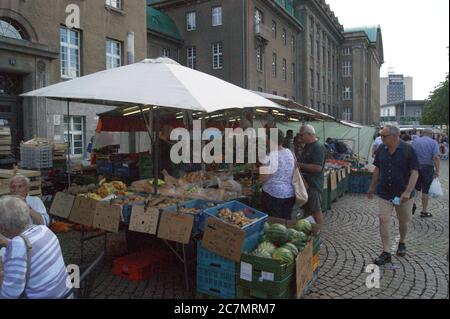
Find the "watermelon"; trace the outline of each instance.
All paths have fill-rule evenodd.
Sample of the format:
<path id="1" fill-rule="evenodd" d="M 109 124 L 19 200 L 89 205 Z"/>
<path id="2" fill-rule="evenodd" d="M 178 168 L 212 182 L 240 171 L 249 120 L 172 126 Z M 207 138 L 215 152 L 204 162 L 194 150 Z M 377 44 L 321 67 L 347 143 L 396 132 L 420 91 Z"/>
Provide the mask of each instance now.
<path id="1" fill-rule="evenodd" d="M 264 232 L 268 232 L 267 231 L 270 227 L 270 225 L 266 222 L 264 225 Z"/>
<path id="2" fill-rule="evenodd" d="M 310 222 L 304 219 L 300 219 L 302 220 L 298 220 L 295 226 L 295 229 L 304 233 L 307 235 L 310 235 L 312 230 L 312 227 Z"/>
<path id="3" fill-rule="evenodd" d="M 292 243 L 288 243 L 284 244 L 281 248 L 285 248 L 290 250 L 293 254 L 295 258 L 298 255 L 299 251 L 297 247 Z"/>
<path id="4" fill-rule="evenodd" d="M 296 230 L 292 228 L 289 228 L 288 231 L 288 241 L 291 242 L 295 241 L 299 236 L 299 232 Z"/>
<path id="5" fill-rule="evenodd" d="M 293 262 L 294 260 L 294 256 L 290 249 L 279 247 L 281 248 L 277 248 L 272 255 L 272 259 L 277 260 L 284 264 L 288 264 Z"/>
<path id="6" fill-rule="evenodd" d="M 257 248 L 256 250 L 251 253 L 251 255 L 258 256 L 256 257 L 266 258 L 270 259 L 272 257 L 270 253 L 266 250 L 261 249 Z"/>
<path id="7" fill-rule="evenodd" d="M 259 244 L 257 249 L 262 250 L 264 250 L 268 252 L 272 255 L 276 248 L 275 245 L 268 241 L 264 241 Z"/>
<path id="8" fill-rule="evenodd" d="M 271 225 L 266 233 L 266 238 L 272 243 L 277 245 L 281 245 L 287 242 L 288 240 L 288 233 L 287 229 L 284 225 L 278 224 L 274 224 L 272 225 Z"/>
<path id="9" fill-rule="evenodd" d="M 298 237 L 293 243 L 299 250 L 300 252 L 304 248 L 307 242 L 307 235 L 305 233 L 301 232 L 299 232 L 299 236 Z"/>

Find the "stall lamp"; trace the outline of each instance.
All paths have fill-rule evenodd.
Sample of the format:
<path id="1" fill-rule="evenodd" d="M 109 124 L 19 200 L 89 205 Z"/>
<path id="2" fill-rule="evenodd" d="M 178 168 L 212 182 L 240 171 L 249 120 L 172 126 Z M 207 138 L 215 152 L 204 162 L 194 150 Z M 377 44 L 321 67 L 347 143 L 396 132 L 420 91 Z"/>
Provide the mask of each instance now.
<path id="1" fill-rule="evenodd" d="M 123 116 L 129 116 L 135 114 L 140 113 L 141 111 L 141 110 L 137 110 L 138 111 L 135 111 L 123 114 Z M 149 108 L 145 108 L 143 109 L 142 110 L 142 112 L 144 112 L 148 111 L 151 109 Z"/>
<path id="2" fill-rule="evenodd" d="M 127 108 L 123 110 L 125 113 L 127 112 L 136 110 L 138 107 L 139 106 L 135 106 L 133 107 Z"/>
<path id="3" fill-rule="evenodd" d="M 297 122 L 300 122 L 300 120 L 295 118 L 289 118 L 289 120 Z"/>
<path id="4" fill-rule="evenodd" d="M 256 112 L 263 113 L 268 113 L 268 111 L 266 110 L 260 109 L 256 109 Z"/>

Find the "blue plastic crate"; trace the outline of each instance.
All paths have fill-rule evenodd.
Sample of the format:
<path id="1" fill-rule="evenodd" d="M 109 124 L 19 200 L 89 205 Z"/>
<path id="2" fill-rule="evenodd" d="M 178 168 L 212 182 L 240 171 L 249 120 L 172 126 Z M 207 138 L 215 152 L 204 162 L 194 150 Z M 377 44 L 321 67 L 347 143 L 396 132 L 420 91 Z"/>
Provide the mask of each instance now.
<path id="1" fill-rule="evenodd" d="M 200 230 L 204 231 L 206 224 L 206 220 L 209 216 L 216 217 L 221 209 L 227 208 L 234 212 L 242 210 L 247 217 L 251 219 L 257 219 L 257 220 L 248 225 L 247 225 L 242 228 L 246 233 L 247 237 L 251 236 L 255 234 L 259 234 L 264 232 L 264 223 L 268 220 L 268 215 L 255 209 L 248 206 L 238 201 L 230 201 L 212 208 L 207 209 L 203 212 L 206 216 L 203 224 L 200 222 Z"/>
<path id="2" fill-rule="evenodd" d="M 208 295 L 228 299 L 235 299 L 236 293 L 236 273 L 231 271 L 225 271 L 216 269 L 212 267 L 205 267 L 197 264 L 197 291 Z"/>
<path id="3" fill-rule="evenodd" d="M 115 162 L 114 165 L 114 174 L 121 177 L 126 178 L 137 178 L 139 174 L 139 172 L 138 168 L 135 163 L 125 163 Z"/>
<path id="4" fill-rule="evenodd" d="M 237 268 L 236 267 L 236 262 L 218 255 L 213 252 L 208 250 L 202 246 L 202 241 L 197 241 L 197 265 L 204 267 L 213 268 L 218 270 L 227 271 L 235 273 Z"/>
<path id="5" fill-rule="evenodd" d="M 204 213 L 205 210 L 212 207 L 223 204 L 223 201 L 212 201 L 196 199 L 195 200 L 191 200 L 183 203 L 179 206 L 189 208 L 195 208 L 200 210 L 200 211 L 195 217 L 193 231 L 193 236 L 201 232 L 200 229 L 200 224 L 205 224 L 206 222 L 206 216 Z"/>
<path id="6" fill-rule="evenodd" d="M 104 160 L 97 160 L 96 165 L 96 170 L 98 174 L 108 175 L 112 175 L 114 172 L 114 166 L 112 162 Z"/>

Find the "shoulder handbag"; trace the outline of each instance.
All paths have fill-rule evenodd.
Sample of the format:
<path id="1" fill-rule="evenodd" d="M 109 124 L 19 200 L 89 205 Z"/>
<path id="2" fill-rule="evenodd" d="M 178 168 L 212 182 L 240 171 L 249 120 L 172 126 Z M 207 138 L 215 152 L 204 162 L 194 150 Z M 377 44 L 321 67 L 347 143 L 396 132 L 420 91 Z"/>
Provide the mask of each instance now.
<path id="1" fill-rule="evenodd" d="M 304 182 L 297 163 L 297 159 L 294 153 L 291 150 L 292 156 L 293 154 L 295 164 L 293 177 L 292 180 L 292 184 L 294 188 L 295 193 L 296 203 L 299 207 L 301 207 L 306 204 L 308 200 L 308 196 L 307 189 Z"/>

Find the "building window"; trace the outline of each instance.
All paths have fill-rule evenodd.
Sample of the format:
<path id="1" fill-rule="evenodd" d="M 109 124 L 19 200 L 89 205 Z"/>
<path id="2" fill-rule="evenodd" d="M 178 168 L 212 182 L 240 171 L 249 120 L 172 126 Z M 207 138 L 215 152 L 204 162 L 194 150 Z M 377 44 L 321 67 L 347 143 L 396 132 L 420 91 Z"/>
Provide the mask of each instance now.
<path id="1" fill-rule="evenodd" d="M 277 23 L 274 21 L 272 21 L 272 35 L 275 40 L 277 37 Z"/>
<path id="2" fill-rule="evenodd" d="M 314 88 L 314 73 L 312 69 L 310 69 L 310 87 L 313 88 Z M 310 105 L 313 106 L 313 104 Z"/>
<path id="3" fill-rule="evenodd" d="M 328 61 L 328 68 L 330 71 L 331 67 L 331 57 L 329 49 L 328 51 L 327 57 Z"/>
<path id="4" fill-rule="evenodd" d="M 278 95 L 277 91 L 273 91 L 273 95 L 277 96 Z"/>
<path id="5" fill-rule="evenodd" d="M 263 88 L 262 87 L 258 87 L 258 92 L 263 92 Z"/>
<path id="6" fill-rule="evenodd" d="M 222 25 L 222 6 L 212 7 L 212 26 L 218 26 Z"/>
<path id="7" fill-rule="evenodd" d="M 119 9 L 122 9 L 122 1 L 120 0 L 106 0 L 106 5 Z"/>
<path id="8" fill-rule="evenodd" d="M 343 76 L 348 77 L 350 77 L 352 74 L 352 61 L 344 61 L 343 64 Z"/>
<path id="9" fill-rule="evenodd" d="M 275 53 L 273 53 L 272 58 L 272 75 L 273 77 L 277 77 L 277 54 Z"/>
<path id="10" fill-rule="evenodd" d="M 186 12 L 186 17 L 187 31 L 191 31 L 196 30 L 196 12 L 188 12 L 187 14 Z"/>
<path id="11" fill-rule="evenodd" d="M 295 53 L 296 47 L 296 43 L 295 36 L 292 36 L 291 39 L 291 44 L 292 52 Z"/>
<path id="12" fill-rule="evenodd" d="M 322 46 L 322 53 L 323 63 L 325 66 L 326 60 L 326 51 L 325 46 Z"/>
<path id="13" fill-rule="evenodd" d="M 352 55 L 352 48 L 350 47 L 345 47 L 341 50 L 343 50 L 343 55 L 345 56 Z"/>
<path id="14" fill-rule="evenodd" d="M 320 75 L 319 73 L 316 74 L 317 80 L 317 90 L 319 91 L 321 90 L 321 86 Z"/>
<path id="15" fill-rule="evenodd" d="M 82 156 L 84 152 L 84 121 L 83 117 L 79 116 L 64 116 L 64 140 L 66 144 L 69 138 L 69 151 L 71 155 L 77 155 Z M 69 131 L 67 131 L 68 125 L 69 127 Z"/>
<path id="16" fill-rule="evenodd" d="M 109 39 L 107 39 L 106 42 L 106 69 L 110 69 L 120 67 L 122 64 L 122 46 L 121 42 Z"/>
<path id="17" fill-rule="evenodd" d="M 187 50 L 187 67 L 194 69 L 196 69 L 196 47 L 194 46 L 192 47 L 188 47 Z"/>
<path id="18" fill-rule="evenodd" d="M 22 40 L 28 40 L 28 36 L 24 29 L 20 24 L 13 20 L 5 17 L 1 17 L 3 18 L 0 18 L 0 36 Z"/>
<path id="19" fill-rule="evenodd" d="M 262 50 L 261 46 L 258 46 L 256 49 L 256 55 L 257 71 L 263 72 L 263 61 Z"/>
<path id="20" fill-rule="evenodd" d="M 222 42 L 216 42 L 218 43 L 213 43 L 212 47 L 213 57 L 213 69 L 222 69 L 223 67 L 223 46 Z"/>
<path id="21" fill-rule="evenodd" d="M 292 74 L 292 80 L 294 84 L 296 81 L 296 66 L 294 62 L 292 65 L 291 76 Z"/>
<path id="22" fill-rule="evenodd" d="M 313 108 L 314 108 L 314 102 L 311 98 L 310 103 L 310 107 Z"/>
<path id="23" fill-rule="evenodd" d="M 344 120 L 348 121 L 352 121 L 352 109 L 350 108 L 344 108 L 343 117 Z"/>
<path id="24" fill-rule="evenodd" d="M 286 59 L 283 59 L 283 60 L 282 64 L 283 62 L 282 68 L 283 68 L 282 72 L 283 70 L 282 74 L 283 80 L 286 81 L 287 79 L 287 63 Z"/>
<path id="25" fill-rule="evenodd" d="M 320 57 L 321 59 L 320 52 L 320 43 L 318 39 L 316 42 L 316 44 L 317 58 L 317 62 L 320 62 Z"/>
<path id="26" fill-rule="evenodd" d="M 343 94 L 343 100 L 352 100 L 352 92 L 351 87 L 344 87 Z"/>
<path id="27" fill-rule="evenodd" d="M 326 84 L 326 80 L 324 75 L 322 78 L 322 80 L 323 86 L 322 87 L 325 94 L 326 92 L 326 87 L 327 89 Z"/>
<path id="28" fill-rule="evenodd" d="M 287 45 L 287 34 L 286 29 L 283 28 L 282 33 L 282 39 L 285 46 Z"/>
<path id="29" fill-rule="evenodd" d="M 60 27 L 60 51 L 61 77 L 66 78 L 74 78 L 80 76 L 80 34 L 78 31 L 64 27 Z"/>
<path id="30" fill-rule="evenodd" d="M 262 11 L 258 10 L 260 9 L 255 9 L 255 24 L 263 24 L 264 20 L 263 22 L 263 15 Z"/>
<path id="31" fill-rule="evenodd" d="M 162 51 L 161 56 L 164 57 L 170 57 L 170 49 L 164 48 L 162 48 Z"/>

